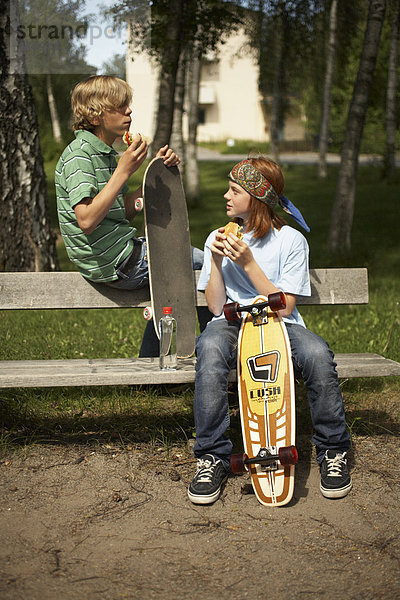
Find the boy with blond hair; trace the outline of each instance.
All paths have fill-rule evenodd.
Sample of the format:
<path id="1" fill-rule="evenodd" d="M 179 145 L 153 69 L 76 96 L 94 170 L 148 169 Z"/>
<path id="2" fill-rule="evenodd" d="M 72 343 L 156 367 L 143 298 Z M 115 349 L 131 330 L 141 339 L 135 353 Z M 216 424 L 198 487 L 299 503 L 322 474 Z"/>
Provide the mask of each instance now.
<path id="1" fill-rule="evenodd" d="M 139 169 L 147 156 L 148 142 L 138 133 L 117 162 L 116 157 L 117 153 L 112 146 L 116 139 L 128 131 L 131 124 L 131 109 L 132 91 L 126 82 L 114 76 L 92 76 L 77 84 L 72 92 L 71 102 L 74 118 L 75 139 L 66 147 L 56 166 L 55 180 L 60 231 L 70 259 L 86 279 L 122 289 L 136 289 L 147 285 L 149 280 L 145 238 L 136 236 L 136 229 L 129 224 L 136 214 L 135 200 L 142 195 L 142 187 L 129 193 L 127 183 L 130 176 Z M 158 342 L 152 323 L 148 323 L 139 356 L 156 356 L 158 352 Z M 166 145 L 157 152 L 167 167 L 179 165 L 180 160 L 173 150 Z M 192 252 L 193 268 L 202 268 L 203 252 L 193 247 Z"/>
<path id="2" fill-rule="evenodd" d="M 72 93 L 71 102 L 74 118 L 75 140 L 70 143 L 62 154 L 56 166 L 55 179 L 60 230 L 69 257 L 84 277 L 92 281 L 129 289 L 141 287 L 147 283 L 144 240 L 135 237 L 136 229 L 129 224 L 136 214 L 135 200 L 142 195 L 141 187 L 129 194 L 127 184 L 128 179 L 141 166 L 147 155 L 148 144 L 139 133 L 117 162 L 116 157 L 117 153 L 112 147 L 115 140 L 129 130 L 131 123 L 131 108 L 132 92 L 127 83 L 118 78 L 110 76 L 92 76 L 76 85 Z M 180 159 L 167 145 L 157 152 L 167 166 L 179 165 Z"/>

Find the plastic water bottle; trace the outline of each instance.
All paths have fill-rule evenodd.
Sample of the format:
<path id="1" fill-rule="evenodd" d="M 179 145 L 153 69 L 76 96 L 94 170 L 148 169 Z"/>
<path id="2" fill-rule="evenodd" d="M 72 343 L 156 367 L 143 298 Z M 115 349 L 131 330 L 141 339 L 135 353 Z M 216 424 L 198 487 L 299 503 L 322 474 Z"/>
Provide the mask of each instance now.
<path id="1" fill-rule="evenodd" d="M 160 338 L 160 350 L 159 367 L 163 370 L 167 369 L 170 370 L 175 370 L 177 366 L 176 339 L 176 321 L 172 315 L 172 307 L 163 307 L 163 316 L 160 320 L 159 324 Z"/>

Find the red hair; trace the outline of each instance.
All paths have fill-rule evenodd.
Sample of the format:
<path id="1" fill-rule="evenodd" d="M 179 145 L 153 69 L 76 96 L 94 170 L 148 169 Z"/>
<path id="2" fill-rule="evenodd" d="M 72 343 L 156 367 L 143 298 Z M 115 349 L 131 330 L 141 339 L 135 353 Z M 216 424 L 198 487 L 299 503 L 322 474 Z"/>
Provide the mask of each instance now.
<path id="1" fill-rule="evenodd" d="M 286 220 L 278 215 L 272 208 L 251 195 L 250 213 L 247 222 L 247 227 L 249 231 L 254 230 L 254 238 L 261 238 L 266 236 L 270 230 L 276 228 L 280 230 L 282 226 L 287 225 Z M 253 167 L 263 175 L 272 185 L 279 197 L 283 195 L 284 189 L 284 179 L 283 174 L 279 165 L 267 157 L 261 156 L 250 157 L 249 160 Z"/>

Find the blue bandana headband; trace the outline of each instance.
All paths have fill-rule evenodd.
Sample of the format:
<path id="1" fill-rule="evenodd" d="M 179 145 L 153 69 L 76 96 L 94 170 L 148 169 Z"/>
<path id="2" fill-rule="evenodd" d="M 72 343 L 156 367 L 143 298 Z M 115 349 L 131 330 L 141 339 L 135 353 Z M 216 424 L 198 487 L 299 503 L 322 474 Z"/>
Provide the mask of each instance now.
<path id="1" fill-rule="evenodd" d="M 273 208 L 278 204 L 282 207 L 284 211 L 291 215 L 298 224 L 305 229 L 308 233 L 310 230 L 301 213 L 284 195 L 279 196 L 271 184 L 251 163 L 249 159 L 245 159 L 234 166 L 229 175 L 229 178 L 240 186 L 251 195 L 265 204 Z"/>

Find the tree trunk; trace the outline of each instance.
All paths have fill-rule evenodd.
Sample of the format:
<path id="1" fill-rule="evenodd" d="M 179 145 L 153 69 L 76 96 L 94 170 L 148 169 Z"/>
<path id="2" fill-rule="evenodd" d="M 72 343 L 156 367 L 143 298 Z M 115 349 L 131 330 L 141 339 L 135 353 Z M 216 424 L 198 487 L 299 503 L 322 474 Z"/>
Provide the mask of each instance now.
<path id="1" fill-rule="evenodd" d="M 180 56 L 176 79 L 175 90 L 174 108 L 172 132 L 171 131 L 170 145 L 181 158 L 180 169 L 183 175 L 185 171 L 185 150 L 183 136 L 183 116 L 184 104 L 185 86 L 186 64 L 186 52 L 182 51 Z"/>
<path id="2" fill-rule="evenodd" d="M 274 36 L 275 42 L 275 61 L 274 70 L 273 93 L 271 110 L 270 131 L 270 144 L 272 157 L 278 164 L 279 160 L 279 143 L 280 123 L 282 99 L 282 84 L 283 62 L 283 38 L 284 34 L 283 27 L 282 8 L 280 5 L 277 10 L 279 10 L 277 18 L 276 35 Z"/>
<path id="3" fill-rule="evenodd" d="M 54 138 L 57 143 L 61 143 L 62 141 L 61 130 L 59 118 L 56 104 L 53 92 L 52 82 L 50 73 L 48 73 L 46 77 L 47 93 L 48 102 L 50 113 Z"/>
<path id="4" fill-rule="evenodd" d="M 399 35 L 400 0 L 394 0 L 392 8 L 392 22 L 391 39 L 389 60 L 386 102 L 386 145 L 384 159 L 384 176 L 389 182 L 393 179 L 395 171 L 395 148 L 397 119 L 396 102 L 398 83 L 398 57 Z"/>
<path id="5" fill-rule="evenodd" d="M 12 33 L 18 30 L 19 20 L 18 3 L 14 0 L 0 0 L 0 109 L 2 116 L 0 123 L 0 174 L 2 194 L 0 201 L 0 271 L 39 271 L 54 270 L 58 268 L 54 236 L 51 231 L 50 222 L 47 206 L 47 188 L 39 142 L 38 127 L 32 92 L 25 70 L 23 48 L 16 36 L 12 37 Z"/>
<path id="6" fill-rule="evenodd" d="M 328 146 L 330 116 L 331 100 L 331 93 L 333 77 L 336 45 L 337 15 L 338 0 L 332 0 L 330 12 L 330 26 L 327 63 L 325 77 L 323 102 L 321 120 L 319 147 L 319 159 L 318 176 L 324 179 L 327 175 L 327 168 L 326 157 Z"/>
<path id="7" fill-rule="evenodd" d="M 158 101 L 157 122 L 152 148 L 154 155 L 164 144 L 169 144 L 172 129 L 174 109 L 175 88 L 176 78 L 181 51 L 182 43 L 180 39 L 181 27 L 181 17 L 183 10 L 183 0 L 171 0 L 169 3 L 169 12 L 165 32 L 165 36 L 168 43 L 161 60 L 160 85 Z"/>
<path id="8" fill-rule="evenodd" d="M 198 49 L 194 46 L 189 64 L 188 83 L 187 89 L 188 95 L 188 140 L 186 148 L 186 192 L 187 198 L 193 201 L 197 200 L 199 196 L 199 173 L 197 157 L 197 133 L 199 110 L 199 97 L 201 70 L 201 57 Z"/>
<path id="9" fill-rule="evenodd" d="M 368 101 L 371 86 L 379 47 L 380 39 L 385 13 L 386 4 L 385 0 L 370 0 L 367 24 L 360 63 L 349 111 L 341 156 L 341 161 L 335 198 L 332 210 L 331 223 L 328 240 L 328 249 L 331 253 L 342 252 L 349 252 L 351 248 L 351 231 L 353 221 L 356 179 L 359 153 Z"/>

